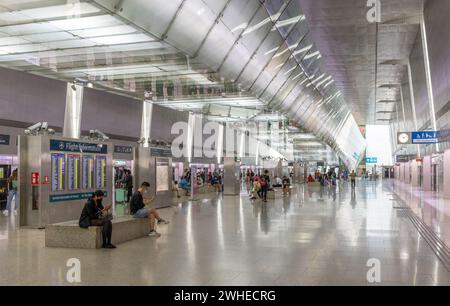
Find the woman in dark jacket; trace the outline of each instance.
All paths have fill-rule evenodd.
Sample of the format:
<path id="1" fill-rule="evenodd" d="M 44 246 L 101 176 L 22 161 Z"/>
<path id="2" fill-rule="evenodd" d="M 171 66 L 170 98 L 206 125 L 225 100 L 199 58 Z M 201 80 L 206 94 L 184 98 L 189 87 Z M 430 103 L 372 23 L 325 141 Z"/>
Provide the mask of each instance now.
<path id="1" fill-rule="evenodd" d="M 108 212 L 112 205 L 103 206 L 102 203 L 104 192 L 98 189 L 88 201 L 85 205 L 82 211 L 79 222 L 79 226 L 83 228 L 87 228 L 90 226 L 102 226 L 102 239 L 103 241 L 102 248 L 117 248 L 111 243 L 112 231 L 112 223 L 110 219 L 104 218 L 104 213 L 108 213 Z"/>

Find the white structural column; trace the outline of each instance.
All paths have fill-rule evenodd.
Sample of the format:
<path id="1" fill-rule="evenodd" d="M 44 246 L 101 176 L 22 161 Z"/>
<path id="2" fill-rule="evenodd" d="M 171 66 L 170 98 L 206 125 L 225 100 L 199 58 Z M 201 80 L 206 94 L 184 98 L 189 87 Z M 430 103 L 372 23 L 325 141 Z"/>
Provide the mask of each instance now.
<path id="1" fill-rule="evenodd" d="M 404 103 L 403 88 L 401 84 L 400 87 L 400 94 L 402 107 L 403 123 L 403 130 L 406 131 L 406 121 L 405 108 Z"/>
<path id="2" fill-rule="evenodd" d="M 63 132 L 63 137 L 69 138 L 73 138 L 78 139 L 81 135 L 81 119 L 83 99 L 83 94 L 84 90 L 83 86 L 76 85 L 72 83 L 67 83 L 66 99 L 65 112 Z"/>
<path id="3" fill-rule="evenodd" d="M 145 147 L 149 147 L 149 142 L 151 139 L 151 129 L 152 121 L 153 105 L 151 102 L 143 100 L 143 105 L 142 111 L 141 132 L 141 140 L 143 140 L 144 141 L 143 146 Z"/>
<path id="4" fill-rule="evenodd" d="M 432 127 L 434 131 L 437 131 L 437 125 L 435 112 L 434 101 L 434 97 L 431 77 L 431 73 L 428 48 L 427 37 L 425 22 L 423 14 L 420 22 L 421 32 L 423 51 L 426 79 L 428 98 L 430 113 L 430 118 Z M 436 143 L 436 151 L 439 152 L 439 145 L 440 144 Z"/>
<path id="5" fill-rule="evenodd" d="M 413 116 L 414 126 L 415 131 L 418 131 L 418 126 L 416 113 L 415 100 L 413 83 L 412 76 L 412 72 L 410 60 L 408 59 L 407 65 L 408 75 L 409 84 L 410 92 L 410 97 L 412 112 Z M 421 146 L 417 145 L 417 152 L 419 157 L 421 156 L 420 147 Z"/>

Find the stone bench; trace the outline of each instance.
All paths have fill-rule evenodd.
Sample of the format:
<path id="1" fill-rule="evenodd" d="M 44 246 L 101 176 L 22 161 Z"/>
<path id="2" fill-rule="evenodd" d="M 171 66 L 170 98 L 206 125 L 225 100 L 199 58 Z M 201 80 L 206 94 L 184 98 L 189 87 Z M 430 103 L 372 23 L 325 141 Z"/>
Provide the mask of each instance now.
<path id="1" fill-rule="evenodd" d="M 92 226 L 87 229 L 79 227 L 78 220 L 74 220 L 65 222 L 48 225 L 45 229 L 45 246 L 48 247 L 73 248 L 78 248 L 91 249 L 100 248 L 102 244 L 101 227 L 99 226 Z M 122 217 L 118 217 L 112 220 L 113 227 L 112 240 L 112 244 L 117 244 L 146 236 L 149 232 L 149 223 L 148 219 L 137 219 L 130 216 L 124 216 Z"/>

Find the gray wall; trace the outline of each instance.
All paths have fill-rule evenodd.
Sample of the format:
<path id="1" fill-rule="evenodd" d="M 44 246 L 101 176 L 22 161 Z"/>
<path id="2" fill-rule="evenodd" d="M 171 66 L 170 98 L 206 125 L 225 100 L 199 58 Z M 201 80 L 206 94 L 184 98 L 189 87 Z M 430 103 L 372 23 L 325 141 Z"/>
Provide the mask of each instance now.
<path id="1" fill-rule="evenodd" d="M 93 129 L 98 129 L 106 134 L 110 134 L 139 139 L 140 133 L 142 109 L 142 103 L 137 100 L 89 88 L 85 88 L 83 104 L 81 130 L 86 131 Z"/>
<path id="2" fill-rule="evenodd" d="M 11 136 L 11 143 L 8 147 L 0 145 L 0 154 L 17 154 L 16 141 L 16 135 L 22 135 L 25 128 L 39 121 L 47 121 L 51 127 L 55 129 L 58 135 L 62 130 L 65 108 L 66 86 L 65 82 L 3 68 L 0 68 L 0 126 L 0 134 L 7 134 Z M 135 146 L 140 135 L 142 108 L 142 101 L 117 95 L 85 87 L 81 127 L 83 136 L 91 129 L 99 129 L 110 137 L 114 143 L 120 145 Z M 178 121 L 188 122 L 188 112 L 180 112 L 160 106 L 155 105 L 152 123 L 152 138 L 170 142 L 175 138 L 171 133 L 171 126 Z M 127 155 L 115 154 L 115 158 L 127 159 Z"/>
<path id="3" fill-rule="evenodd" d="M 0 119 L 3 119 L 22 122 L 33 123 L 40 121 L 47 121 L 50 126 L 54 126 L 63 127 L 66 91 L 66 83 L 50 79 L 8 69 L 0 68 Z"/>

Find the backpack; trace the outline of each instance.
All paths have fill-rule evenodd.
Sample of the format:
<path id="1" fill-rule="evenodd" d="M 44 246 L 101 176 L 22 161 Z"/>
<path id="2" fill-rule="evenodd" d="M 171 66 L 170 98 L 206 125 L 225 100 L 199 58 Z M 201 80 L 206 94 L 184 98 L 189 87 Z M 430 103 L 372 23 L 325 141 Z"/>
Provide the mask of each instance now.
<path id="1" fill-rule="evenodd" d="M 265 177 L 261 177 L 260 182 L 261 186 L 266 186 L 267 185 L 267 181 L 266 181 Z"/>

